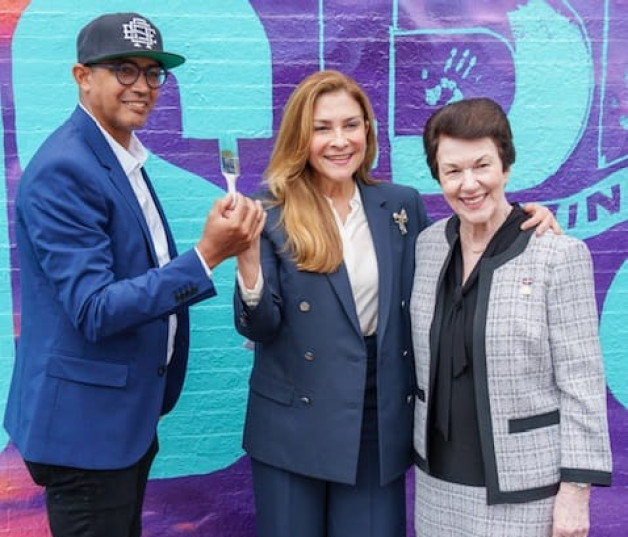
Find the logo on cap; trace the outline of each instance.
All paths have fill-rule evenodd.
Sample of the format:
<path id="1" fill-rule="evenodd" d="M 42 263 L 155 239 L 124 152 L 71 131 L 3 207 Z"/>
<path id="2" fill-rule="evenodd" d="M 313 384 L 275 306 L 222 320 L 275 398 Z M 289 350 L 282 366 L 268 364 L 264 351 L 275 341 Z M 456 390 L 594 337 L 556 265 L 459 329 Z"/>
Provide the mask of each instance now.
<path id="1" fill-rule="evenodd" d="M 148 49 L 152 49 L 157 43 L 155 37 L 156 31 L 145 19 L 135 17 L 127 23 L 123 25 L 124 35 L 124 39 L 132 42 L 134 46 L 139 48 L 143 46 Z"/>

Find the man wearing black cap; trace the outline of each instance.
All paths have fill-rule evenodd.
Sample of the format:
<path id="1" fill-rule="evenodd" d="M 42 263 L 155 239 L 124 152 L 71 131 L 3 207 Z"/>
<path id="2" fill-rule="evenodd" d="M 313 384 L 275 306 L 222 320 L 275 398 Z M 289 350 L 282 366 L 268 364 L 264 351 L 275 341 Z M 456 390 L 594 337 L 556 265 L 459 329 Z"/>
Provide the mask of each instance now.
<path id="1" fill-rule="evenodd" d="M 170 69 L 186 61 L 182 56 L 164 51 L 160 32 L 146 17 L 133 13 L 101 15 L 82 29 L 77 40 L 78 63 L 72 67 L 81 102 L 69 119 L 45 141 L 25 170 L 16 197 L 16 231 L 21 283 L 21 333 L 4 423 L 35 481 L 46 488 L 46 504 L 53 536 L 135 537 L 141 535 L 141 509 L 149 470 L 157 449 L 157 419 L 173 407 L 181 390 L 186 367 L 189 336 L 188 306 L 216 294 L 211 277 L 213 267 L 257 242 L 266 217 L 260 204 L 238 194 L 215 201 L 196 247 L 178 256 L 164 213 L 142 166 L 148 154 L 133 132 L 144 125 Z"/>

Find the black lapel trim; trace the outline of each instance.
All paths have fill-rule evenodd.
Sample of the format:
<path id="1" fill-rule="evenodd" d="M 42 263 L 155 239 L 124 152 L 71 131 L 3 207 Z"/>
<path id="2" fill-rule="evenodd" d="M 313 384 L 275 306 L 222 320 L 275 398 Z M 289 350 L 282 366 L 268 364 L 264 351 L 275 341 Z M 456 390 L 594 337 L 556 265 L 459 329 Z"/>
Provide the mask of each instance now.
<path id="1" fill-rule="evenodd" d="M 488 388 L 485 339 L 486 335 L 486 324 L 490 292 L 492 284 L 493 273 L 498 267 L 521 254 L 529 243 L 533 230 L 529 230 L 520 234 L 509 249 L 501 254 L 480 261 L 477 304 L 474 322 L 473 346 L 474 366 L 474 380 L 476 392 L 476 404 L 482 454 L 484 462 L 488 504 L 503 503 L 505 495 L 517 497 L 517 493 L 504 493 L 499 490 L 499 484 L 491 415 L 491 406 Z M 556 486 L 552 485 L 551 490 L 557 490 Z M 544 487 L 543 494 L 550 490 Z M 524 501 L 528 501 L 528 495 Z"/>

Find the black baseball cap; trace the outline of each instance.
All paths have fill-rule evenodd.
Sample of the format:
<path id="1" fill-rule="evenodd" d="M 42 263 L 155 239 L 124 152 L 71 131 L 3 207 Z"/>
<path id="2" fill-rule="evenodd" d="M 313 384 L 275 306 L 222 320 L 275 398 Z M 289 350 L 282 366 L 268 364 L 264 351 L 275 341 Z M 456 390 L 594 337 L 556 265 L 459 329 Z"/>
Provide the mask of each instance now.
<path id="1" fill-rule="evenodd" d="M 177 67 L 185 62 L 185 57 L 177 54 L 164 51 L 162 38 L 159 30 L 145 17 L 136 13 L 114 13 L 101 15 L 83 27 L 77 38 L 77 54 L 78 62 L 83 64 L 94 63 L 105 60 L 135 56 L 155 59 L 166 69 Z"/>

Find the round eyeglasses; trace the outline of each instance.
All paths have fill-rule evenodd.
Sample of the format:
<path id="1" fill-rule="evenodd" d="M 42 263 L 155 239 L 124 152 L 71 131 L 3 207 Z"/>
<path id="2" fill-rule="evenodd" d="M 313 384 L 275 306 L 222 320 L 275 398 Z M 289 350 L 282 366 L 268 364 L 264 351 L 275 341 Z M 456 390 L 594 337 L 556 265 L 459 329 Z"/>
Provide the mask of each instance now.
<path id="1" fill-rule="evenodd" d="M 158 65 L 154 65 L 142 68 L 134 62 L 126 61 L 119 63 L 112 63 L 102 62 L 86 64 L 90 67 L 99 67 L 111 70 L 115 73 L 118 82 L 122 85 L 127 86 L 131 86 L 137 82 L 141 73 L 143 73 L 148 87 L 152 89 L 159 89 L 165 82 L 168 75 L 168 71 Z"/>

